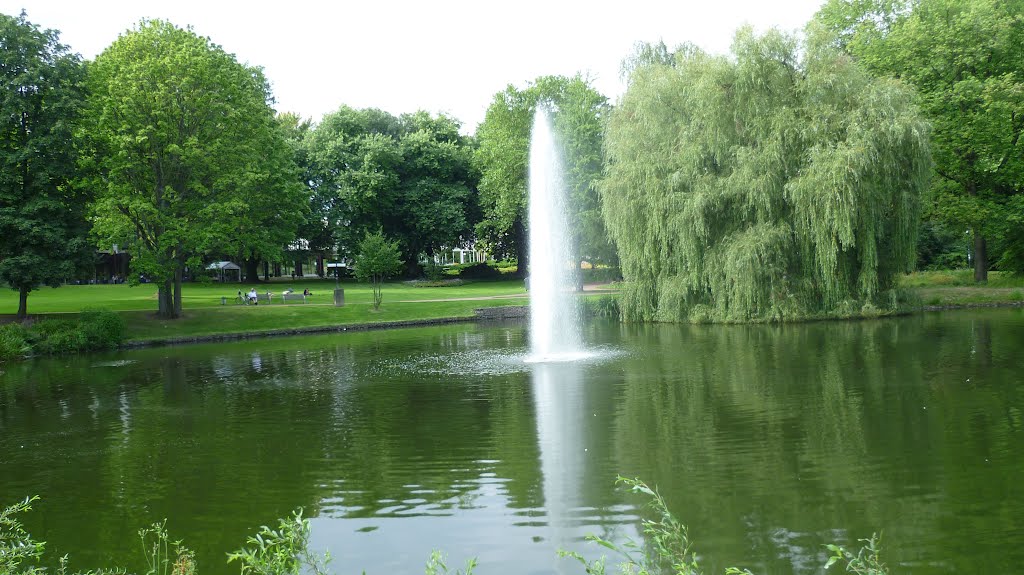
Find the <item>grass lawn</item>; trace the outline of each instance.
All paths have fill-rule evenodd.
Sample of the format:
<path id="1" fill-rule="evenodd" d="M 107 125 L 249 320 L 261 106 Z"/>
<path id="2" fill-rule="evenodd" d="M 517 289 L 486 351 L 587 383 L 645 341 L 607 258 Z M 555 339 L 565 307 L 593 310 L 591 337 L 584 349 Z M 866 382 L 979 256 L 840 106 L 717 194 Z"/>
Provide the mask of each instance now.
<path id="1" fill-rule="evenodd" d="M 185 284 L 183 288 L 183 318 L 171 321 L 158 320 L 154 316 L 157 306 L 155 285 L 95 285 L 43 288 L 29 293 L 28 310 L 31 315 L 76 313 L 86 308 L 102 308 L 123 312 L 128 324 L 128 340 L 141 340 L 339 325 L 473 316 L 473 309 L 500 305 L 523 305 L 527 300 L 522 280 L 506 280 L 439 287 L 417 287 L 403 283 L 387 283 L 383 289 L 383 302 L 379 310 L 372 310 L 372 291 L 369 285 L 345 281 L 339 286 L 345 290 L 345 307 L 333 307 L 334 280 L 289 280 L 255 284 Z M 238 290 L 246 291 L 253 286 L 260 293 L 273 292 L 273 303 L 254 306 L 237 305 L 233 303 Z M 18 294 L 12 290 L 0 290 L 0 315 L 13 315 L 17 312 Z M 280 303 L 279 294 L 288 287 L 298 292 L 308 288 L 313 294 L 306 304 L 299 302 Z M 221 305 L 221 298 L 226 298 L 228 305 Z"/>
<path id="2" fill-rule="evenodd" d="M 990 272 L 988 283 L 979 285 L 974 282 L 972 270 L 914 272 L 901 278 L 900 285 L 911 290 L 918 295 L 923 305 L 930 306 L 963 306 L 1016 303 L 1024 300 L 1024 277 L 1004 272 Z"/>

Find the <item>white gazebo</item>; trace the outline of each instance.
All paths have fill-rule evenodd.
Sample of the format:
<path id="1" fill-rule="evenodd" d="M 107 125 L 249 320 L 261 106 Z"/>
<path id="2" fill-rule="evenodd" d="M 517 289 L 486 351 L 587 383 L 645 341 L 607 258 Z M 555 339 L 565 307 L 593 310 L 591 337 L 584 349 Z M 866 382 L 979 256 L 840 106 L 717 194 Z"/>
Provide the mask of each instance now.
<path id="1" fill-rule="evenodd" d="M 234 276 L 234 280 L 240 282 L 240 276 L 241 268 L 236 264 L 230 261 L 222 261 L 212 263 L 207 266 L 207 270 L 212 270 L 215 274 L 216 280 L 222 282 L 229 281 L 232 273 Z"/>

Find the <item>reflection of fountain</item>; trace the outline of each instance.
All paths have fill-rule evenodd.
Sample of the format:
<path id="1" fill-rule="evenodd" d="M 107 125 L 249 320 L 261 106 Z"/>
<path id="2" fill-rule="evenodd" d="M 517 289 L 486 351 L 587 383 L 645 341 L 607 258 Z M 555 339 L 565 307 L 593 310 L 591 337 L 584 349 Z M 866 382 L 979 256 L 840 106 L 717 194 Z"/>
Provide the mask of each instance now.
<path id="1" fill-rule="evenodd" d="M 584 507 L 583 492 L 586 476 L 586 439 L 584 435 L 582 363 L 578 362 L 538 363 L 532 368 L 532 383 L 545 508 L 549 532 L 548 539 L 555 548 L 581 551 L 579 541 L 587 531 L 581 524 L 586 521 L 578 515 Z"/>
<path id="2" fill-rule="evenodd" d="M 549 114 L 538 107 L 532 128 L 529 162 L 529 239 L 530 341 L 532 361 L 544 361 L 574 359 L 582 349 L 579 327 L 580 322 L 576 298 L 573 292 L 575 258 L 566 213 L 566 190 L 560 156 L 556 147 Z"/>

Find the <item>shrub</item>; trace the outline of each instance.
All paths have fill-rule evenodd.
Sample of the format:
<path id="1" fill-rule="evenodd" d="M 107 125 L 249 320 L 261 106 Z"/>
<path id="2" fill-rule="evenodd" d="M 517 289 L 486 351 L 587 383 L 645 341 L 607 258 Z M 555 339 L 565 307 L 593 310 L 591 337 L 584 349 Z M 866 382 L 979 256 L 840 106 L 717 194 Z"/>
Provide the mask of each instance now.
<path id="1" fill-rule="evenodd" d="M 86 309 L 81 312 L 78 319 L 78 326 L 83 336 L 86 350 L 115 349 L 125 338 L 126 326 L 124 319 L 118 314 L 109 310 L 101 309 Z"/>
<path id="2" fill-rule="evenodd" d="M 34 323 L 28 330 L 29 340 L 32 346 L 33 353 L 41 355 L 55 355 L 77 353 L 85 348 L 85 338 L 79 329 L 76 321 L 61 319 L 44 319 Z"/>
<path id="3" fill-rule="evenodd" d="M 24 339 L 31 348 L 31 352 L 38 355 L 60 355 L 115 348 L 124 340 L 126 328 L 123 318 L 115 312 L 99 309 L 88 309 L 82 311 L 76 320 L 64 319 L 46 319 L 35 322 L 28 330 Z"/>
<path id="4" fill-rule="evenodd" d="M 617 298 L 613 295 L 605 295 L 598 297 L 589 297 L 583 298 L 583 306 L 584 314 L 588 317 L 593 317 L 608 318 L 617 320 L 620 319 L 620 312 Z"/>
<path id="5" fill-rule="evenodd" d="M 31 353 L 31 347 L 26 338 L 26 333 L 24 329 L 20 324 L 14 323 L 0 325 L 0 362 L 13 360 L 23 358 Z"/>
<path id="6" fill-rule="evenodd" d="M 459 277 L 463 279 L 486 280 L 500 279 L 502 275 L 500 271 L 486 263 L 480 262 L 468 265 L 462 268 L 459 273 Z"/>
<path id="7" fill-rule="evenodd" d="M 583 269 L 582 272 L 583 280 L 587 283 L 605 283 L 617 281 L 621 281 L 622 277 L 621 270 L 617 267 L 593 267 L 595 268 Z"/>

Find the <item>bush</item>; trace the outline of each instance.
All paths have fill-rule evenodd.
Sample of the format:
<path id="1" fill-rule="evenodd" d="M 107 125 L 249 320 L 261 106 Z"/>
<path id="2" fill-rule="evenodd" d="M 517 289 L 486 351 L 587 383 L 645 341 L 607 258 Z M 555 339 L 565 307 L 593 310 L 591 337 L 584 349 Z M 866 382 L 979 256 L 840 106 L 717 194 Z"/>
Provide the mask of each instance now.
<path id="1" fill-rule="evenodd" d="M 617 297 L 613 295 L 605 295 L 598 297 L 587 297 L 582 299 L 584 314 L 588 317 L 596 317 L 620 320 L 620 312 Z"/>
<path id="2" fill-rule="evenodd" d="M 14 360 L 23 358 L 31 353 L 31 347 L 26 339 L 27 335 L 24 329 L 20 324 L 14 323 L 0 325 L 0 362 Z"/>
<path id="3" fill-rule="evenodd" d="M 126 325 L 122 317 L 116 313 L 108 310 L 94 309 L 82 310 L 76 320 L 62 319 L 46 319 L 35 322 L 28 330 L 25 337 L 26 342 L 31 346 L 31 352 L 37 355 L 62 355 L 82 352 L 116 348 L 125 338 Z"/>
<path id="4" fill-rule="evenodd" d="M 86 350 L 114 349 L 125 339 L 126 325 L 124 319 L 118 314 L 109 310 L 101 309 L 86 309 L 79 314 L 78 327 L 83 336 Z"/>
<path id="5" fill-rule="evenodd" d="M 499 270 L 483 262 L 473 263 L 462 268 L 459 273 L 459 277 L 463 279 L 484 280 L 490 280 L 499 279 L 503 276 Z"/>
<path id="6" fill-rule="evenodd" d="M 620 268 L 616 267 L 594 267 L 596 268 L 583 269 L 582 274 L 584 282 L 589 283 L 605 283 L 623 280 Z"/>
<path id="7" fill-rule="evenodd" d="M 61 319 L 44 319 L 36 322 L 29 328 L 28 333 L 33 353 L 40 355 L 55 355 L 77 353 L 83 350 L 85 346 L 85 336 L 80 332 L 76 321 Z"/>

